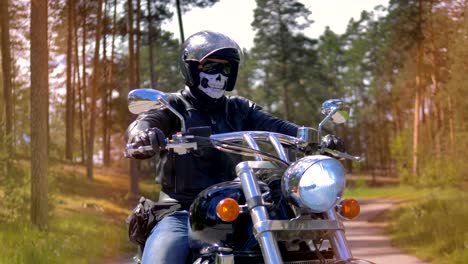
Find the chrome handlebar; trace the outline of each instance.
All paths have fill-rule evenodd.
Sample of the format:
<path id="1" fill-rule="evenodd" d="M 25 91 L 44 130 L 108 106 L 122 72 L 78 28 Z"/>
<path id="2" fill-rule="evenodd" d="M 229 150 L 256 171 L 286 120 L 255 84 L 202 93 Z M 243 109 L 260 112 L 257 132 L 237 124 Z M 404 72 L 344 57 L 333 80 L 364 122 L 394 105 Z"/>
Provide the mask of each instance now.
<path id="1" fill-rule="evenodd" d="M 261 150 L 256 142 L 263 142 L 270 143 L 275 149 L 279 158 L 286 162 L 289 162 L 284 149 L 283 145 L 294 147 L 304 145 L 298 138 L 278 133 L 259 131 L 244 131 L 242 132 L 237 132 L 214 134 L 209 137 L 212 145 L 219 148 L 223 148 L 223 143 L 245 142 L 251 148 L 255 150 Z M 192 150 L 197 150 L 198 144 L 193 135 L 187 135 L 177 134 L 172 137 L 172 140 L 166 140 L 167 143 L 164 149 L 172 149 L 179 154 L 185 154 Z M 129 157 L 134 153 L 154 150 L 152 146 L 141 146 L 137 147 L 133 144 L 127 144 L 126 149 L 125 156 Z M 257 160 L 261 160 L 263 159 L 257 156 Z"/>
<path id="2" fill-rule="evenodd" d="M 209 139 L 214 147 L 222 149 L 228 146 L 223 144 L 224 142 L 228 143 L 245 142 L 251 149 L 261 151 L 257 143 L 258 142 L 270 143 L 274 148 L 279 158 L 286 163 L 290 163 L 289 159 L 283 146 L 296 147 L 306 147 L 309 143 L 299 138 L 286 135 L 281 133 L 260 131 L 242 131 L 240 132 L 235 132 L 216 134 L 210 135 Z M 184 135 L 180 133 L 173 136 L 171 140 L 166 139 L 167 144 L 166 144 L 165 149 L 172 149 L 178 154 L 185 154 L 192 150 L 196 150 L 198 148 L 198 144 L 193 135 Z M 357 161 L 362 161 L 363 159 L 357 156 L 353 156 L 349 154 L 327 148 L 320 148 L 319 151 L 321 154 L 328 153 L 341 158 Z M 152 146 L 141 146 L 136 148 L 133 144 L 127 144 L 125 156 L 129 157 L 134 153 L 154 150 Z M 256 154 L 256 160 L 263 160 L 263 158 Z"/>

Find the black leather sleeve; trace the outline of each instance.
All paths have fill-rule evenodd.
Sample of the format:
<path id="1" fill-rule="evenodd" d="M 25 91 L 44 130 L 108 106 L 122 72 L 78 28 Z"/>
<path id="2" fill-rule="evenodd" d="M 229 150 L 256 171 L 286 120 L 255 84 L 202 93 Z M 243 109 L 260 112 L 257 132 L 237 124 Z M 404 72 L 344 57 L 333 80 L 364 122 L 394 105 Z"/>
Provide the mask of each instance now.
<path id="1" fill-rule="evenodd" d="M 230 97 L 231 101 L 236 105 L 236 112 L 238 115 L 238 119 L 241 115 L 243 118 L 243 126 L 242 130 L 249 131 L 265 131 L 276 132 L 286 134 L 290 136 L 297 136 L 297 131 L 299 126 L 295 124 L 281 119 L 276 117 L 265 111 L 259 106 L 253 102 L 245 98 L 241 97 Z"/>

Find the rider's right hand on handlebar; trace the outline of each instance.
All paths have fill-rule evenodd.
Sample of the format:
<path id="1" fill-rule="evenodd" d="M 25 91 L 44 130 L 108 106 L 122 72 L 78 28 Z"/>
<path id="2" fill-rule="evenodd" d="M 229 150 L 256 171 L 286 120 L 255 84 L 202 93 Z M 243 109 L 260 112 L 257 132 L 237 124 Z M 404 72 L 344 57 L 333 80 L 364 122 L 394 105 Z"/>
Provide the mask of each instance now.
<path id="1" fill-rule="evenodd" d="M 337 136 L 332 134 L 327 134 L 329 135 L 325 135 L 322 139 L 322 145 L 323 147 L 342 152 L 345 152 L 345 144 L 343 140 Z"/>
<path id="2" fill-rule="evenodd" d="M 164 134 L 159 128 L 153 127 L 155 128 L 150 128 L 140 132 L 135 135 L 129 139 L 128 143 L 133 144 L 134 148 L 145 146 L 152 146 L 153 150 L 137 151 L 132 153 L 130 157 L 137 159 L 146 159 L 151 157 L 155 155 L 157 151 L 166 146 L 166 143 Z"/>

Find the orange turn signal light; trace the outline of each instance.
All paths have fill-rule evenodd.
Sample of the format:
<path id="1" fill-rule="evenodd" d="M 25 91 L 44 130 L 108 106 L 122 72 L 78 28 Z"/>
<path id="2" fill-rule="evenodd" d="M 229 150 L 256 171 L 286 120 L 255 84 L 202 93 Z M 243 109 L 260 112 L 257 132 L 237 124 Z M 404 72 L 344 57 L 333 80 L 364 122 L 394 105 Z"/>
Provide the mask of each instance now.
<path id="1" fill-rule="evenodd" d="M 230 198 L 225 198 L 218 203 L 217 208 L 217 214 L 219 218 L 226 222 L 232 222 L 237 219 L 240 213 L 240 210 L 238 202 L 234 199 Z"/>
<path id="2" fill-rule="evenodd" d="M 358 216 L 360 212 L 360 206 L 356 199 L 348 198 L 348 199 L 341 200 L 339 214 L 348 219 L 352 219 Z"/>

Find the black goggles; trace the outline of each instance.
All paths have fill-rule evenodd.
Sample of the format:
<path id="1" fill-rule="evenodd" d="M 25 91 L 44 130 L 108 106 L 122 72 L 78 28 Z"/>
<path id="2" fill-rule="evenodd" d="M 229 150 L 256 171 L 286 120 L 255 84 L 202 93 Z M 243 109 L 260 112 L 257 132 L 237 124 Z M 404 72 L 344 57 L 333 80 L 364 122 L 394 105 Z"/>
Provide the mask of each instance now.
<path id="1" fill-rule="evenodd" d="M 232 68 L 232 67 L 230 63 L 222 63 L 211 61 L 207 61 L 201 65 L 200 71 L 209 74 L 216 74 L 220 73 L 227 76 L 231 74 Z"/>

